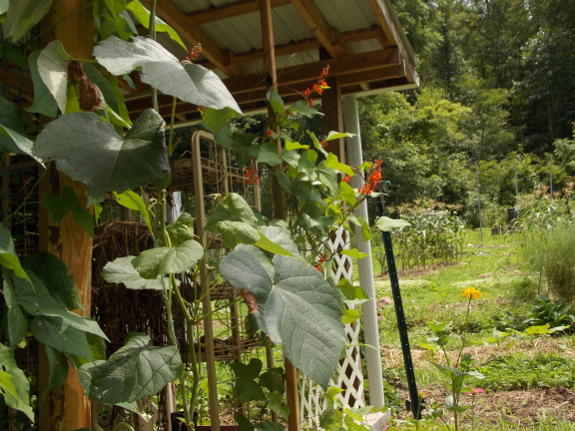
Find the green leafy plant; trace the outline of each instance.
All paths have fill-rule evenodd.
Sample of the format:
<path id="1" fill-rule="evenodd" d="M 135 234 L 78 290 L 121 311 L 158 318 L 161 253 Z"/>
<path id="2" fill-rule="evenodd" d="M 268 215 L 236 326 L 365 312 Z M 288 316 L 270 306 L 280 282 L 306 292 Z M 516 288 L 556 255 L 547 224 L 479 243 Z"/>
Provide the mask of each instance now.
<path id="1" fill-rule="evenodd" d="M 530 312 L 527 318 L 523 323 L 530 326 L 538 325 L 539 326 L 548 324 L 552 327 L 569 326 L 575 322 L 575 315 L 570 313 L 572 306 L 571 304 L 565 304 L 564 300 L 553 301 L 545 294 L 540 294 L 537 299 L 536 303 L 530 305 Z"/>

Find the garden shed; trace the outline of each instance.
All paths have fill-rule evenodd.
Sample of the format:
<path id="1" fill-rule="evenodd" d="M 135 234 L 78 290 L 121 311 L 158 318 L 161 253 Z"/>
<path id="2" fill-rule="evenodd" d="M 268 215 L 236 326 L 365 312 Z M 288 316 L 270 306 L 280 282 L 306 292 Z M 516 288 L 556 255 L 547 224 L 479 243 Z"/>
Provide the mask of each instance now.
<path id="1" fill-rule="evenodd" d="M 218 75 L 245 114 L 264 112 L 268 109 L 266 94 L 273 86 L 287 106 L 298 100 L 325 67 L 330 68 L 326 84 L 330 87 L 316 103 L 321 103 L 324 114 L 324 132 L 345 130 L 357 135 L 348 141 L 346 154 L 344 138 L 329 141 L 327 149 L 355 166 L 362 163 L 359 123 L 355 98 L 387 91 L 416 88 L 418 84 L 415 55 L 388 0 L 250 0 L 230 1 L 200 0 L 191 2 L 184 0 L 144 0 L 144 4 L 155 7 L 157 15 L 176 31 L 188 49 L 201 45 L 202 53 L 197 62 Z M 74 273 L 86 314 L 91 308 L 91 290 L 92 240 L 69 216 L 56 226 L 43 210 L 39 209 L 39 249 L 57 254 Z M 59 40 L 72 57 L 90 59 L 92 55 L 92 12 L 89 0 L 54 0 L 51 13 L 40 24 L 43 45 L 54 39 Z M 78 378 L 72 370 L 63 391 L 51 399 L 40 415 L 40 430 L 91 428 L 90 402 L 84 396 Z M 174 114 L 177 128 L 201 122 L 199 107 L 159 93 L 157 110 L 165 119 Z M 133 119 L 151 107 L 148 87 L 140 81 L 137 73 L 132 73 L 133 87 L 118 79 L 129 113 Z M 314 403 L 306 394 L 299 394 L 297 371 L 286 362 L 288 402 L 291 408 L 289 430 L 300 430 L 300 397 L 303 408 Z M 74 190 L 83 205 L 88 205 L 87 195 L 84 186 L 55 171 L 48 174 L 40 185 L 40 194 L 50 191 L 58 196 L 66 185 Z M 362 381 L 358 347 L 347 352 L 351 359 L 341 368 L 342 384 L 361 394 Z M 27 81 L 5 64 L 0 79 L 5 87 L 19 91 L 25 104 L 33 100 L 25 90 Z M 366 344 L 378 345 L 375 306 L 371 300 L 363 306 Z M 182 60 L 188 52 L 162 32 L 157 39 L 175 56 Z M 367 353 L 368 372 L 381 375 L 378 352 Z M 362 287 L 370 294 L 371 263 L 359 268 Z M 351 276 L 349 259 L 342 258 L 335 278 Z M 46 384 L 46 358 L 40 358 L 40 387 Z M 383 396 L 372 386 L 372 403 L 383 405 Z M 344 235 L 333 239 L 336 250 L 346 243 Z M 358 336 L 359 328 L 348 328 L 348 337 Z M 369 252 L 369 243 L 357 245 L 359 250 Z M 282 201 L 275 202 L 276 213 L 281 215 Z M 360 401 L 361 396 L 345 400 L 351 404 Z M 212 429 L 219 430 L 218 420 L 213 418 Z M 147 30 L 142 27 L 137 29 L 140 34 L 147 34 Z M 208 346 L 206 355 L 213 355 Z M 367 213 L 365 206 L 359 210 Z"/>

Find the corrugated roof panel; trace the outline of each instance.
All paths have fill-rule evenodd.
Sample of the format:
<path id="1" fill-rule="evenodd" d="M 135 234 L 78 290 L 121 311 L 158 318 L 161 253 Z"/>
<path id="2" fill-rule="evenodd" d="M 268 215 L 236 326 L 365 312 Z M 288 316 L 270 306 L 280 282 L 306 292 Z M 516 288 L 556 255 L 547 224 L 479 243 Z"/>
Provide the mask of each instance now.
<path id="1" fill-rule="evenodd" d="M 369 27 L 377 23 L 372 10 L 369 4 L 368 0 L 314 0 L 315 4 L 322 14 L 328 25 L 342 32 L 344 32 Z"/>
<path id="2" fill-rule="evenodd" d="M 213 2 L 209 0 L 192 0 L 194 1 L 186 0 L 171 0 L 174 4 L 178 6 L 179 10 L 187 14 L 193 12 L 207 9 L 213 6 Z M 230 0 L 225 3 L 233 3 L 233 0 Z"/>
<path id="3" fill-rule="evenodd" d="M 381 45 L 379 41 L 375 39 L 350 43 L 348 46 L 353 54 L 357 54 L 374 51 L 381 50 Z"/>
<path id="4" fill-rule="evenodd" d="M 283 44 L 291 42 L 315 37 L 312 31 L 306 22 L 292 5 L 280 7 L 272 9 L 272 16 L 274 31 L 274 36 L 276 44 Z"/>
<path id="5" fill-rule="evenodd" d="M 204 24 L 197 26 L 223 50 L 228 50 L 234 53 L 249 51 L 254 48 L 254 42 L 260 39 L 259 43 L 261 47 L 261 36 L 259 14 L 250 14 Z M 253 15 L 253 18 L 249 16 Z"/>

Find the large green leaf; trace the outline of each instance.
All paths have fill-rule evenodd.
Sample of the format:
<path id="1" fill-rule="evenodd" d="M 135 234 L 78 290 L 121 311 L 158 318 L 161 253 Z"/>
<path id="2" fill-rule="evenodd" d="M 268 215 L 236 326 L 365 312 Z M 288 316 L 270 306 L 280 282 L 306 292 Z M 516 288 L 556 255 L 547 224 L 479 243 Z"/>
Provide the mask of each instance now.
<path id="1" fill-rule="evenodd" d="M 374 226 L 382 231 L 388 232 L 394 230 L 392 229 L 407 227 L 411 225 L 407 221 L 400 219 L 392 219 L 388 217 L 382 216 L 377 219 L 377 220 Z"/>
<path id="2" fill-rule="evenodd" d="M 79 199 L 73 189 L 67 186 L 65 186 L 62 191 L 61 198 L 46 191 L 42 196 L 42 202 L 51 216 L 54 223 L 60 222 L 66 215 L 68 211 L 72 211 L 74 218 L 79 225 L 92 237 L 94 233 L 94 216 L 82 206 Z"/>
<path id="3" fill-rule="evenodd" d="M 247 223 L 239 221 L 225 221 L 218 222 L 216 232 L 222 235 L 222 242 L 225 248 L 233 248 L 238 244 L 253 244 L 260 240 L 260 233 L 256 228 Z"/>
<path id="4" fill-rule="evenodd" d="M 38 70 L 38 58 L 42 50 L 35 50 L 29 55 L 28 60 L 30 67 L 30 71 L 34 86 L 34 102 L 27 112 L 38 113 L 55 118 L 58 114 L 58 106 L 53 96 L 43 81 Z"/>
<path id="5" fill-rule="evenodd" d="M 26 270 L 32 270 L 36 276 L 40 279 L 48 290 L 51 296 L 60 304 L 63 309 L 67 308 L 72 310 L 77 309 L 83 310 L 84 308 L 80 298 L 76 284 L 73 275 L 70 271 L 65 262 L 64 262 L 52 253 L 40 252 L 26 257 L 22 264 Z"/>
<path id="6" fill-rule="evenodd" d="M 116 133 L 113 126 L 101 120 L 96 114 L 88 112 L 80 112 L 62 116 L 48 124 L 38 137 L 34 147 L 35 155 L 46 160 L 56 159 L 58 169 L 66 173 L 76 180 L 84 182 L 91 197 L 96 199 L 103 198 L 106 191 L 115 191 L 119 192 L 145 185 L 154 178 L 162 178 L 170 169 L 165 145 L 164 122 L 161 116 L 152 110 L 146 110 L 137 120 L 132 128 L 123 138 Z"/>
<path id="7" fill-rule="evenodd" d="M 5 281 L 3 290 L 8 310 L 8 320 L 7 318 L 8 326 L 8 333 L 11 347 L 14 351 L 20 342 L 27 336 L 28 330 L 28 324 L 25 316 L 17 300 L 13 285 L 9 281 Z M 4 272 L 10 272 L 5 270 Z"/>
<path id="8" fill-rule="evenodd" d="M 200 111 L 204 122 L 215 137 L 232 119 L 242 116 L 237 112 L 229 107 L 225 107 L 225 108 L 218 110 L 211 108 L 206 108 L 205 111 Z"/>
<path id="9" fill-rule="evenodd" d="M 108 405 L 124 402 L 131 402 L 146 396 L 155 394 L 169 382 L 174 380 L 181 374 L 183 367 L 178 349 L 173 346 L 164 347 L 148 346 L 150 339 L 147 335 L 139 334 L 131 337 L 127 344 L 111 356 L 105 363 L 89 368 L 89 372 L 91 376 L 91 385 L 89 391 L 89 397 Z"/>
<path id="10" fill-rule="evenodd" d="M 3 34 L 4 38 L 10 38 L 14 41 L 21 39 L 30 29 L 40 21 L 50 8 L 52 0 L 12 0 L 10 3 L 3 26 Z"/>
<path id="11" fill-rule="evenodd" d="M 100 63 L 114 75 L 122 75 L 141 67 L 141 76 L 142 82 L 149 84 L 166 94 L 173 96 L 190 103 L 215 109 L 221 109 L 228 107 L 240 113 L 242 113 L 238 105 L 219 77 L 213 72 L 199 65 L 180 61 L 158 43 L 148 38 L 136 37 L 126 42 L 114 36 L 100 42 L 94 49 L 94 55 Z"/>
<path id="12" fill-rule="evenodd" d="M 150 12 L 141 4 L 139 0 L 134 0 L 126 5 L 127 9 L 131 11 L 136 19 L 147 29 L 149 28 L 150 20 Z M 157 16 L 155 19 L 155 27 L 157 32 L 167 32 L 170 38 L 175 41 L 187 52 L 188 50 L 186 46 L 176 31 Z"/>
<path id="13" fill-rule="evenodd" d="M 20 111 L 16 104 L 7 100 L 6 98 L 0 95 L 0 152 L 14 152 L 20 154 L 31 155 L 33 142 L 27 137 L 24 125 L 20 117 Z"/>
<path id="14" fill-rule="evenodd" d="M 224 221 L 243 221 L 255 227 L 257 224 L 257 220 L 252 209 L 241 195 L 234 193 L 230 193 L 223 198 L 222 201 L 211 214 L 206 224 L 205 229 L 214 232 L 217 230 L 218 223 Z"/>
<path id="15" fill-rule="evenodd" d="M 132 263 L 134 256 L 128 256 L 115 259 L 115 260 L 106 264 L 102 271 L 102 276 L 107 282 L 112 283 L 124 284 L 126 288 L 136 290 L 147 289 L 162 290 L 164 289 L 163 276 L 159 276 L 154 279 L 148 279 L 142 278 Z"/>
<path id="16" fill-rule="evenodd" d="M 126 4 L 125 0 L 104 0 L 109 13 L 110 13 L 115 20 L 124 10 L 126 10 Z"/>
<path id="17" fill-rule="evenodd" d="M 37 340 L 57 350 L 69 353 L 89 360 L 93 360 L 90 346 L 87 340 L 86 333 L 75 328 L 71 325 L 64 318 L 57 316 L 43 316 L 39 315 L 34 317 L 30 325 L 30 330 Z"/>
<path id="18" fill-rule="evenodd" d="M 64 383 L 68 376 L 69 368 L 66 356 L 62 353 L 46 345 L 45 347 L 50 366 L 50 370 L 48 382 L 42 395 L 42 400 L 44 400 L 47 394 L 53 390 L 60 388 Z"/>
<path id="19" fill-rule="evenodd" d="M 172 247 L 176 247 L 187 241 L 195 238 L 194 231 L 194 220 L 192 216 L 188 213 L 185 212 L 180 215 L 176 221 L 171 224 L 167 226 L 167 230 L 170 240 Z"/>
<path id="20" fill-rule="evenodd" d="M 66 113 L 68 80 L 68 67 L 69 63 L 73 58 L 65 51 L 60 41 L 52 41 L 41 52 L 37 60 L 38 71 L 42 80 L 50 92 L 54 97 L 62 113 Z"/>
<path id="21" fill-rule="evenodd" d="M 257 242 L 254 245 L 274 254 L 281 254 L 289 256 L 300 257 L 301 259 L 301 255 L 297 246 L 285 229 L 279 226 L 261 226 L 259 229 L 263 237 Z"/>
<path id="22" fill-rule="evenodd" d="M 4 394 L 4 399 L 7 405 L 26 414 L 34 422 L 34 413 L 29 403 L 30 384 L 23 371 L 19 369 L 17 365 L 11 349 L 0 343 L 0 363 L 2 367 L 12 378 L 12 382 L 17 394 L 17 396 L 12 395 L 8 390 Z"/>
<path id="23" fill-rule="evenodd" d="M 23 269 L 21 265 L 20 261 L 17 255 L 11 235 L 9 230 L 2 225 L 0 225 L 0 265 L 6 268 L 13 270 L 16 275 L 23 278 L 27 279 L 28 277 L 26 273 Z"/>
<path id="24" fill-rule="evenodd" d="M 13 383 L 11 374 L 8 373 L 0 369 L 0 394 L 9 393 L 13 397 L 17 399 L 18 395 Z"/>
<path id="25" fill-rule="evenodd" d="M 137 269 L 141 276 L 147 279 L 155 279 L 162 274 L 173 274 L 180 273 L 192 270 L 203 256 L 204 252 L 203 248 L 196 240 L 188 240 L 175 248 L 167 247 L 160 247 L 146 250 L 132 261 L 133 266 Z"/>
<path id="26" fill-rule="evenodd" d="M 334 289 L 324 280 L 315 268 L 298 259 L 277 254 L 272 261 L 276 271 L 273 277 L 249 250 L 241 248 L 226 256 L 220 264 L 220 272 L 232 286 L 238 289 L 247 289 L 255 296 L 259 311 L 263 318 L 263 329 L 276 344 L 283 344 L 285 354 L 295 366 L 324 388 L 326 388 L 336 369 L 341 351 L 346 343 L 341 316 L 341 307 Z"/>

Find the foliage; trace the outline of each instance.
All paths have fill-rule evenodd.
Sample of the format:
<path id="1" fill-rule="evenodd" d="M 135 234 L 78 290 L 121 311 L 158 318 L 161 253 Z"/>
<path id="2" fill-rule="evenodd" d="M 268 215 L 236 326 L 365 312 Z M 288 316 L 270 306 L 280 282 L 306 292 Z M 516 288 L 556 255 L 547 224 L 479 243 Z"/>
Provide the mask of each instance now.
<path id="1" fill-rule="evenodd" d="M 531 389 L 537 387 L 565 387 L 572 388 L 574 384 L 572 360 L 559 354 L 538 352 L 534 357 L 521 353 L 516 353 L 496 357 L 478 368 L 485 377 L 481 386 L 490 391 Z"/>
<path id="2" fill-rule="evenodd" d="M 527 319 L 524 322 L 525 325 L 543 325 L 548 324 L 552 327 L 564 326 L 569 326 L 575 324 L 575 315 L 571 314 L 570 313 L 573 304 L 565 304 L 563 300 L 553 301 L 544 294 L 540 294 L 537 299 L 539 300 L 530 306 L 530 312 Z"/>
<path id="3" fill-rule="evenodd" d="M 395 243 L 398 259 L 404 269 L 419 267 L 426 268 L 429 264 L 457 262 L 462 256 L 463 223 L 456 214 L 448 211 L 417 211 L 406 207 L 407 214 L 402 216 L 410 225 L 395 231 Z"/>

